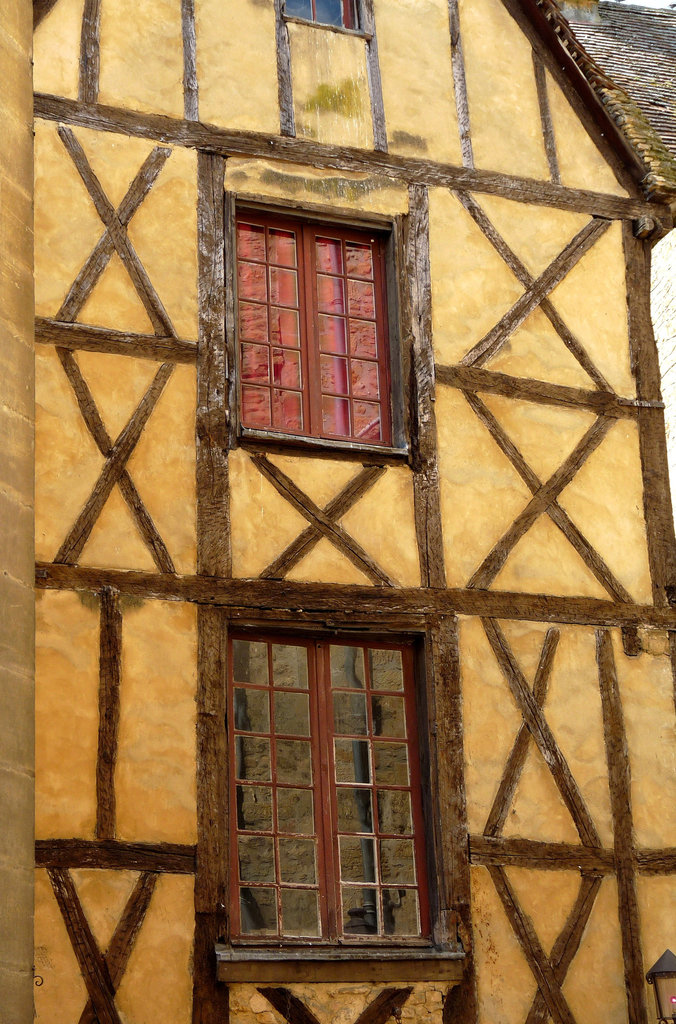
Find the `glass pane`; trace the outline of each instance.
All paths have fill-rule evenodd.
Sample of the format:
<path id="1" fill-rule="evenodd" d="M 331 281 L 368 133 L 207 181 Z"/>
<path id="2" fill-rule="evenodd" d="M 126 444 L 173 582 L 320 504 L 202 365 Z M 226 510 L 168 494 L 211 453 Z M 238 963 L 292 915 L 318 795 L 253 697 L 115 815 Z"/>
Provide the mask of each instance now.
<path id="1" fill-rule="evenodd" d="M 298 306 L 297 280 L 297 275 L 296 271 L 270 267 L 270 301 L 281 306 Z"/>
<path id="2" fill-rule="evenodd" d="M 342 248 L 340 239 L 316 238 L 316 254 L 318 270 L 328 273 L 343 273 Z"/>
<path id="3" fill-rule="evenodd" d="M 282 907 L 282 930 L 284 935 L 319 936 L 319 928 L 318 901 L 316 891 L 283 889 L 281 893 Z"/>
<path id="4" fill-rule="evenodd" d="M 267 787 L 257 786 L 237 786 L 236 796 L 237 806 L 237 825 L 240 830 L 265 831 L 272 831 L 272 812 L 271 789 Z"/>
<path id="5" fill-rule="evenodd" d="M 265 345 L 258 345 L 242 344 L 241 349 L 242 358 L 241 375 L 243 380 L 266 384 L 269 383 L 269 348 Z"/>
<path id="6" fill-rule="evenodd" d="M 341 877 L 342 881 L 371 882 L 376 882 L 376 869 L 374 840 L 369 838 L 345 837 L 340 837 L 340 857 Z"/>
<path id="7" fill-rule="evenodd" d="M 348 280 L 348 290 L 349 310 L 350 316 L 367 318 L 372 319 L 375 317 L 375 294 L 373 284 L 365 282 L 352 280 Z"/>
<path id="8" fill-rule="evenodd" d="M 273 685 L 283 687 L 301 689 L 308 689 L 307 658 L 307 649 L 303 647 L 272 644 L 272 665 Z"/>
<path id="9" fill-rule="evenodd" d="M 350 432 L 349 402 L 347 399 L 335 398 L 322 396 L 322 428 L 324 433 L 331 435 L 348 436 Z"/>
<path id="10" fill-rule="evenodd" d="M 342 0 L 316 0 L 316 22 L 338 26 L 343 26 Z"/>
<path id="11" fill-rule="evenodd" d="M 273 263 L 292 267 L 296 265 L 296 248 L 295 233 L 274 228 L 269 229 L 268 241 L 269 249 L 269 261 Z"/>
<path id="12" fill-rule="evenodd" d="M 373 829 L 371 791 L 367 789 L 340 788 L 337 790 L 338 822 L 338 832 L 362 832 L 371 833 Z"/>
<path id="13" fill-rule="evenodd" d="M 236 687 L 234 691 L 234 725 L 237 730 L 260 733 L 269 733 L 269 700 L 267 691 L 240 688 Z"/>
<path id="14" fill-rule="evenodd" d="M 367 741 L 357 740 L 338 740 L 334 740 L 335 748 L 335 770 L 337 782 L 349 782 L 370 783 L 369 745 Z"/>
<path id="15" fill-rule="evenodd" d="M 275 882 L 275 871 L 273 839 L 259 836 L 253 837 L 239 836 L 238 842 L 239 876 L 241 881 L 256 882 Z"/>
<path id="16" fill-rule="evenodd" d="M 385 785 L 396 785 L 407 786 L 409 782 L 408 759 L 408 752 L 405 744 L 389 743 L 375 743 L 373 747 L 373 753 L 376 784 Z"/>
<path id="17" fill-rule="evenodd" d="M 318 301 L 318 307 L 320 312 L 339 314 L 345 312 L 344 285 L 343 279 L 318 275 L 317 279 Z"/>
<path id="18" fill-rule="evenodd" d="M 280 875 L 282 881 L 300 884 L 316 884 L 316 866 L 315 841 L 307 839 L 295 838 L 279 838 L 278 843 L 279 853 Z"/>
<path id="19" fill-rule="evenodd" d="M 338 735 L 353 735 L 364 736 L 368 734 L 365 695 L 356 693 L 337 692 L 333 694 L 334 714 L 334 732 Z"/>
<path id="20" fill-rule="evenodd" d="M 272 307 L 270 313 L 271 320 L 270 327 L 270 339 L 273 343 L 285 346 L 298 348 L 300 344 L 300 337 L 298 313 L 294 310 Z"/>
<path id="21" fill-rule="evenodd" d="M 380 858 L 381 878 L 384 883 L 397 884 L 415 883 L 414 847 L 412 840 L 404 839 L 387 839 L 380 842 Z"/>
<path id="22" fill-rule="evenodd" d="M 376 690 L 403 691 L 403 675 L 402 656 L 400 651 L 371 649 L 368 654 L 372 688 Z"/>
<path id="23" fill-rule="evenodd" d="M 350 343 L 350 353 L 355 356 L 375 359 L 377 355 L 376 326 L 375 322 L 362 321 L 350 319 L 349 323 Z"/>
<path id="24" fill-rule="evenodd" d="M 273 393 L 273 423 L 275 427 L 284 430 L 295 432 L 303 430 L 302 402 L 301 395 L 296 392 L 276 390 Z"/>
<path id="25" fill-rule="evenodd" d="M 236 736 L 235 741 L 236 763 L 236 778 L 243 780 L 256 781 L 271 781 L 270 762 L 270 743 L 268 739 L 256 737 Z"/>
<path id="26" fill-rule="evenodd" d="M 239 307 L 239 328 L 240 338 L 255 341 L 267 341 L 268 335 L 267 307 L 262 305 L 240 302 Z"/>
<path id="27" fill-rule="evenodd" d="M 244 426 L 254 428 L 264 428 L 269 427 L 271 422 L 270 413 L 270 394 L 268 390 L 249 386 L 242 386 L 242 422 Z"/>
<path id="28" fill-rule="evenodd" d="M 354 429 L 354 436 L 365 441 L 377 441 L 381 440 L 380 411 L 380 405 L 357 401 L 353 401 Z"/>
<path id="29" fill-rule="evenodd" d="M 275 734 L 279 734 L 309 736 L 309 710 L 308 695 L 299 693 L 276 692 L 274 696 L 275 726 Z"/>
<path id="30" fill-rule="evenodd" d="M 268 677 L 267 644 L 236 639 L 232 642 L 233 660 L 233 677 L 235 682 L 268 685 Z"/>
<path id="31" fill-rule="evenodd" d="M 263 265 L 247 263 L 239 263 L 238 268 L 238 293 L 240 298 L 258 300 L 256 301 L 265 302 L 267 297 L 266 280 L 266 269 Z"/>
<path id="32" fill-rule="evenodd" d="M 351 936 L 362 934 L 378 934 L 378 913 L 377 890 L 343 886 L 342 890 L 343 930 L 344 934 Z"/>
<path id="33" fill-rule="evenodd" d="M 383 921 L 385 934 L 392 935 L 419 935 L 420 931 L 417 893 L 412 890 L 393 890 L 383 889 Z"/>
<path id="34" fill-rule="evenodd" d="M 370 244 L 365 244 L 349 242 L 346 245 L 346 259 L 347 275 L 366 278 L 372 278 L 373 274 L 372 252 Z"/>
<path id="35" fill-rule="evenodd" d="M 310 745 L 308 741 L 276 740 L 276 774 L 278 782 L 306 784 L 311 785 L 313 781 Z"/>
<path id="36" fill-rule="evenodd" d="M 277 917 L 276 890 L 272 888 L 253 888 L 241 887 L 240 892 L 240 905 L 241 927 L 242 934 L 277 934 Z"/>
<path id="37" fill-rule="evenodd" d="M 411 806 L 408 792 L 388 790 L 380 790 L 377 794 L 377 800 L 380 832 L 386 834 L 412 834 Z"/>
<path id="38" fill-rule="evenodd" d="M 348 687 L 363 689 L 365 675 L 364 670 L 363 651 L 362 647 L 332 646 L 330 650 L 331 680 L 332 686 L 341 687 Z"/>
<path id="39" fill-rule="evenodd" d="M 318 318 L 319 330 L 319 345 L 322 352 L 345 354 L 347 350 L 346 337 L 346 323 L 345 319 L 341 317 L 329 316 L 320 314 Z"/>
<path id="40" fill-rule="evenodd" d="M 348 395 L 348 364 L 347 360 L 333 356 L 322 355 L 320 358 L 321 368 L 321 388 L 324 393 L 329 392 L 344 395 Z"/>
<path id="41" fill-rule="evenodd" d="M 301 389 L 300 354 L 296 351 L 274 348 L 272 354 L 273 380 L 275 384 L 285 388 Z"/>
<path id="42" fill-rule="evenodd" d="M 372 710 L 373 732 L 375 736 L 406 737 L 406 731 L 404 701 L 403 697 L 379 695 L 372 695 Z"/>
<path id="43" fill-rule="evenodd" d="M 260 226 L 243 224 L 239 224 L 237 228 L 237 252 L 240 259 L 265 260 L 265 229 Z"/>
<path id="44" fill-rule="evenodd" d="M 312 790 L 277 788 L 277 809 L 278 831 L 288 833 L 310 835 L 314 834 L 313 796 Z"/>
<path id="45" fill-rule="evenodd" d="M 378 398 L 379 394 L 379 388 L 378 367 L 377 363 L 358 360 L 351 361 L 351 376 L 352 394 L 355 396 L 371 398 Z"/>

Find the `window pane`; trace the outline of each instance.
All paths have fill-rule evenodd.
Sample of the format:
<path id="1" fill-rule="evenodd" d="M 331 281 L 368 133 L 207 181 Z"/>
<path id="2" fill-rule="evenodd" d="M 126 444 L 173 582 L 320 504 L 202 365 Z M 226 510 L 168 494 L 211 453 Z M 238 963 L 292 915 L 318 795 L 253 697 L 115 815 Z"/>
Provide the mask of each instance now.
<path id="1" fill-rule="evenodd" d="M 273 263 L 291 267 L 296 266 L 296 248 L 295 233 L 274 228 L 271 228 L 269 232 L 269 261 Z"/>
<path id="2" fill-rule="evenodd" d="M 377 794 L 377 800 L 380 832 L 387 834 L 412 834 L 411 810 L 409 793 L 395 790 L 380 790 Z"/>
<path id="3" fill-rule="evenodd" d="M 383 889 L 383 913 L 384 933 L 390 935 L 404 935 L 411 936 L 420 934 L 417 892 L 410 890 L 391 890 Z"/>
<path id="4" fill-rule="evenodd" d="M 250 882 L 275 882 L 275 869 L 273 839 L 259 836 L 253 837 L 239 836 L 238 842 L 239 876 L 241 881 Z"/>
<path id="5" fill-rule="evenodd" d="M 353 280 L 348 280 L 348 288 L 349 310 L 350 316 L 372 319 L 375 317 L 375 294 L 373 284 L 365 282 Z"/>
<path id="6" fill-rule="evenodd" d="M 301 396 L 298 392 L 273 390 L 273 423 L 276 428 L 291 432 L 297 432 L 303 430 L 302 401 Z"/>
<path id="7" fill-rule="evenodd" d="M 235 736 L 236 764 L 236 777 L 241 780 L 258 781 L 271 781 L 270 762 L 270 743 L 268 739 L 256 737 Z"/>
<path id="8" fill-rule="evenodd" d="M 317 266 L 318 270 L 327 273 L 342 274 L 343 270 L 342 249 L 341 241 L 338 239 L 322 238 L 316 238 L 316 252 Z"/>
<path id="9" fill-rule="evenodd" d="M 332 685 L 338 687 L 348 687 L 363 689 L 365 675 L 364 670 L 363 651 L 362 647 L 336 646 L 332 645 L 330 649 L 331 679 Z"/>
<path id="10" fill-rule="evenodd" d="M 322 355 L 320 360 L 321 364 L 321 386 L 324 393 L 329 392 L 342 395 L 348 395 L 348 360 L 332 356 Z"/>
<path id="11" fill-rule="evenodd" d="M 270 729 L 268 692 L 261 690 L 238 688 L 234 689 L 234 724 L 236 729 L 244 731 L 260 733 L 269 733 Z"/>
<path id="12" fill-rule="evenodd" d="M 376 328 L 375 322 L 363 321 L 350 319 L 349 323 L 350 343 L 350 354 L 356 356 L 375 359 L 377 355 Z"/>
<path id="13" fill-rule="evenodd" d="M 373 829 L 371 790 L 365 789 L 339 788 L 337 792 L 338 820 L 338 831 L 343 832 L 362 832 L 371 833 Z"/>
<path id="14" fill-rule="evenodd" d="M 346 881 L 359 882 L 376 882 L 376 868 L 374 840 L 370 838 L 344 837 L 340 836 L 340 860 L 341 880 Z"/>
<path id="15" fill-rule="evenodd" d="M 277 788 L 277 809 L 278 831 L 288 833 L 310 835 L 314 834 L 313 794 L 312 790 Z"/>
<path id="16" fill-rule="evenodd" d="M 349 782 L 370 783 L 369 742 L 360 740 L 337 740 L 335 742 L 335 770 L 337 782 Z"/>
<path id="17" fill-rule="evenodd" d="M 298 348 L 300 344 L 300 335 L 298 314 L 295 310 L 272 307 L 270 313 L 271 318 L 270 331 L 270 339 L 273 343 L 285 346 Z"/>
<path id="18" fill-rule="evenodd" d="M 282 838 L 278 840 L 279 853 L 280 875 L 282 881 L 299 884 L 316 884 L 316 841 L 308 839 L 295 838 Z"/>
<path id="19" fill-rule="evenodd" d="M 292 889 L 288 890 L 283 889 L 281 894 L 282 902 L 282 930 L 285 935 L 300 935 L 313 937 L 319 935 L 319 922 L 317 893 L 313 891 Z"/>
<path id="20" fill-rule="evenodd" d="M 362 244 L 351 242 L 346 243 L 346 271 L 349 277 L 360 277 L 372 279 L 373 275 L 372 250 L 370 244 Z"/>
<path id="21" fill-rule="evenodd" d="M 238 266 L 238 293 L 240 298 L 258 300 L 256 301 L 265 302 L 267 297 L 266 278 L 265 266 L 256 264 L 240 262 Z"/>
<path id="22" fill-rule="evenodd" d="M 343 437 L 350 435 L 349 401 L 347 399 L 335 398 L 322 396 L 322 428 L 324 433 L 330 435 L 335 435 Z"/>
<path id="23" fill-rule="evenodd" d="M 364 402 L 353 401 L 354 433 L 355 437 L 366 442 L 371 441 L 377 441 L 381 439 L 380 406 L 376 404 L 372 404 Z"/>
<path id="24" fill-rule="evenodd" d="M 413 841 L 408 839 L 386 839 L 380 841 L 380 859 L 381 875 L 383 883 L 398 884 L 413 884 L 415 880 L 414 851 Z"/>
<path id="25" fill-rule="evenodd" d="M 276 692 L 274 696 L 275 726 L 275 734 L 279 734 L 309 736 L 309 710 L 308 695 L 299 693 Z"/>
<path id="26" fill-rule="evenodd" d="M 376 690 L 403 691 L 403 669 L 401 652 L 397 650 L 388 650 L 370 649 L 368 654 L 372 688 Z"/>
<path id="27" fill-rule="evenodd" d="M 243 830 L 260 831 L 272 831 L 272 811 L 271 788 L 258 786 L 237 786 L 237 827 Z"/>
<path id="28" fill-rule="evenodd" d="M 241 934 L 277 934 L 277 915 L 276 892 L 275 888 L 253 888 L 241 887 L 240 893 Z"/>
<path id="29" fill-rule="evenodd" d="M 368 733 L 365 695 L 357 693 L 335 692 L 333 696 L 334 714 L 334 732 L 339 735 L 353 735 L 364 736 Z"/>
<path id="30" fill-rule="evenodd" d="M 273 683 L 276 686 L 301 689 L 308 689 L 307 652 L 305 647 L 272 644 L 272 665 Z"/>
<path id="31" fill-rule="evenodd" d="M 269 383 L 269 348 L 265 345 L 257 345 L 243 344 L 241 348 L 242 356 L 241 375 L 243 380 L 265 384 Z"/>
<path id="32" fill-rule="evenodd" d="M 317 279 L 318 305 L 320 312 L 339 314 L 345 312 L 344 283 L 342 278 L 329 277 L 318 275 Z"/>
<path id="33" fill-rule="evenodd" d="M 330 353 L 345 354 L 347 350 L 346 337 L 346 323 L 345 318 L 320 314 L 318 318 L 319 336 L 319 346 L 321 351 Z"/>
<path id="34" fill-rule="evenodd" d="M 242 386 L 242 422 L 245 427 L 258 428 L 269 427 L 271 422 L 270 405 L 270 394 L 268 390 L 249 386 Z"/>
<path id="35" fill-rule="evenodd" d="M 357 360 L 352 360 L 351 365 L 351 381 L 352 395 L 360 397 L 375 398 L 379 398 L 379 388 L 378 367 L 377 363 Z"/>
<path id="36" fill-rule="evenodd" d="M 378 934 L 378 911 L 377 890 L 342 886 L 343 933 L 350 936 L 361 934 Z"/>
<path id="37" fill-rule="evenodd" d="M 376 784 L 385 785 L 398 785 L 409 786 L 408 753 L 406 744 L 388 743 L 376 743 L 373 750 Z"/>
<path id="38" fill-rule="evenodd" d="M 232 645 L 233 657 L 233 677 L 235 682 L 268 685 L 267 643 L 234 640 Z"/>
<path id="39" fill-rule="evenodd" d="M 283 387 L 300 389 L 301 383 L 300 353 L 294 351 L 290 351 L 287 349 L 272 349 L 273 382 Z"/>
<path id="40" fill-rule="evenodd" d="M 240 338 L 253 341 L 268 341 L 268 333 L 267 306 L 243 302 L 239 303 L 239 326 Z"/>
<path id="41" fill-rule="evenodd" d="M 323 24 L 328 24 L 338 26 L 343 26 L 342 6 L 343 0 L 316 0 L 316 20 Z"/>
<path id="42" fill-rule="evenodd" d="M 276 773 L 278 782 L 305 784 L 310 785 L 313 781 L 310 745 L 308 741 L 285 740 L 276 740 Z"/>
<path id="43" fill-rule="evenodd" d="M 406 737 L 406 730 L 404 703 L 403 697 L 378 695 L 372 695 L 372 710 L 373 732 L 375 736 Z"/>
<path id="44" fill-rule="evenodd" d="M 265 261 L 265 229 L 260 226 L 244 224 L 239 224 L 237 228 L 237 254 L 240 259 L 247 259 Z"/>
<path id="45" fill-rule="evenodd" d="M 302 17 L 311 20 L 312 18 L 312 4 L 311 0 L 285 0 L 285 13 L 290 16 Z"/>
<path id="46" fill-rule="evenodd" d="M 281 306 L 298 306 L 297 276 L 296 271 L 270 267 L 270 301 Z"/>

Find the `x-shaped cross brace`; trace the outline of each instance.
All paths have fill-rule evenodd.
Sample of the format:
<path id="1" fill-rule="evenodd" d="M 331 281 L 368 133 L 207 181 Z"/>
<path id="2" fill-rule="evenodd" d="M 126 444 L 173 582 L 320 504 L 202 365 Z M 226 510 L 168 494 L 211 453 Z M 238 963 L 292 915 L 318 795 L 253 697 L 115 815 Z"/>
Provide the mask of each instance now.
<path id="1" fill-rule="evenodd" d="M 386 988 L 362 1011 L 354 1024 L 385 1024 L 392 1015 L 397 1016 L 412 992 L 412 987 L 405 988 Z M 316 1016 L 300 999 L 284 988 L 260 988 L 260 992 L 285 1019 L 290 1024 L 320 1024 Z"/>
<path id="2" fill-rule="evenodd" d="M 122 1024 L 114 998 L 127 966 L 136 937 L 145 917 L 158 876 L 148 871 L 141 874 L 130 896 L 105 954 L 100 951 L 85 915 L 71 876 L 67 869 L 51 868 L 48 873 L 89 997 L 88 1002 L 81 1015 L 79 1024 Z"/>

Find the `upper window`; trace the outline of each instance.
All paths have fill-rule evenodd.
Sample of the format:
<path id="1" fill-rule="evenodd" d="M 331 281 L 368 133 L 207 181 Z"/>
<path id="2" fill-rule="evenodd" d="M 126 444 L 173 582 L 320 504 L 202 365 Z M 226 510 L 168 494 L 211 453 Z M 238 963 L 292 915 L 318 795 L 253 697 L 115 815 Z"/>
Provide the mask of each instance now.
<path id="1" fill-rule="evenodd" d="M 430 935 L 425 877 L 422 816 L 412 674 L 412 649 L 386 645 L 236 638 L 230 640 L 228 714 L 231 757 L 232 854 L 232 935 L 241 940 L 270 941 L 410 943 Z"/>
<path id="2" fill-rule="evenodd" d="M 385 241 L 380 234 L 331 225 L 323 226 L 244 210 L 237 217 L 237 276 L 241 423 L 244 430 L 380 446 L 392 444 L 388 332 L 385 287 Z"/>
<path id="3" fill-rule="evenodd" d="M 356 7 L 356 0 L 286 0 L 285 7 L 285 14 L 324 24 L 353 29 L 358 28 L 358 23 Z"/>

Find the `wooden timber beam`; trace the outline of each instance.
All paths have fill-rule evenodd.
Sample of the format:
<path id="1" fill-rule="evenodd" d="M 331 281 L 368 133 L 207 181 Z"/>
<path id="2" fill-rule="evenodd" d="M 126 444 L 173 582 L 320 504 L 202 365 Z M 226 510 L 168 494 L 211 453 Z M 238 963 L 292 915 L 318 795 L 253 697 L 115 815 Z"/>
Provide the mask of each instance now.
<path id="1" fill-rule="evenodd" d="M 442 614 L 478 615 L 495 618 L 608 626 L 643 625 L 676 631 L 676 610 L 667 608 L 578 597 L 567 597 L 461 588 L 435 589 L 402 588 L 332 584 L 297 583 L 292 581 L 232 579 L 215 576 L 182 576 L 39 562 L 36 566 L 36 588 L 98 592 L 104 587 L 113 587 L 123 595 L 134 595 L 143 599 L 173 600 L 227 607 L 235 619 L 237 610 L 270 610 L 282 613 L 292 611 L 296 622 L 324 621 L 323 616 L 355 628 L 358 616 L 370 620 L 372 630 L 380 624 L 385 628 L 389 619 Z"/>
<path id="2" fill-rule="evenodd" d="M 37 868 L 90 868 L 147 871 L 177 874 L 191 874 L 195 872 L 196 847 L 189 845 L 162 843 L 158 844 L 113 840 L 57 839 L 42 839 L 35 842 L 35 860 Z"/>
<path id="3" fill-rule="evenodd" d="M 85 326 L 78 323 L 69 323 L 47 318 L 37 317 L 35 323 L 35 341 L 41 344 L 52 344 L 58 347 L 72 351 L 80 350 L 125 355 L 165 362 L 195 363 L 197 359 L 197 346 L 194 342 L 181 340 L 171 336 L 158 336 L 150 334 L 136 334 L 100 327 Z"/>
<path id="4" fill-rule="evenodd" d="M 661 221 L 670 229 L 672 218 L 669 206 L 644 200 L 564 187 L 555 183 L 373 151 L 326 145 L 308 140 L 218 128 L 204 123 L 128 110 L 107 105 L 86 105 L 78 101 L 36 92 L 34 102 L 35 116 L 56 122 L 149 139 L 173 145 L 200 149 L 224 156 L 245 156 L 308 165 L 315 168 L 381 175 L 414 184 L 447 187 L 478 193 L 494 194 L 522 202 L 590 213 L 608 219 L 633 219 L 646 215 Z"/>

